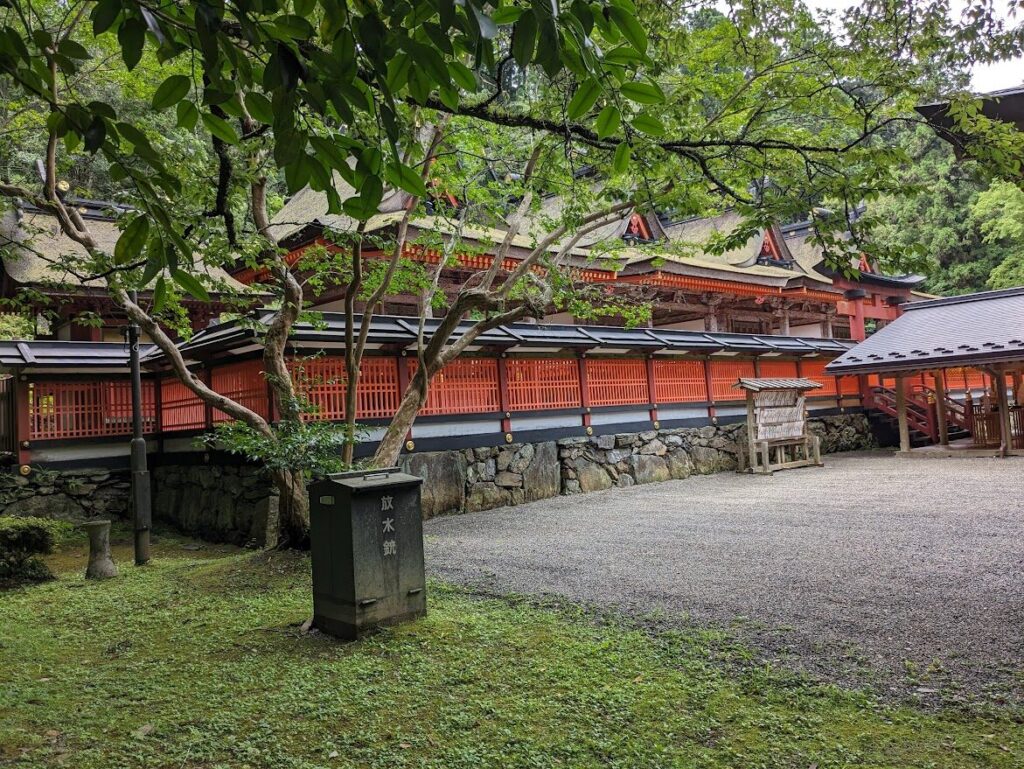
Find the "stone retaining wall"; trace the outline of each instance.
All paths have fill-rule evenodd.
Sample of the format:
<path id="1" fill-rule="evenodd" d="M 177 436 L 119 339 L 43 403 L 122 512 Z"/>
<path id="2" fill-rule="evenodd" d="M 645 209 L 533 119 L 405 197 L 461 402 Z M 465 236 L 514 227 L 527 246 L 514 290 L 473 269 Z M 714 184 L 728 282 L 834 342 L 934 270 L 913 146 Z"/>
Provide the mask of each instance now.
<path id="1" fill-rule="evenodd" d="M 173 524 L 176 528 L 210 541 L 227 542 L 244 546 L 263 546 L 277 542 L 278 518 L 278 497 L 269 476 L 260 469 L 249 465 L 222 465 L 212 463 L 192 465 L 159 465 L 152 470 L 153 514 L 155 520 Z"/>
<path id="2" fill-rule="evenodd" d="M 406 455 L 399 461 L 404 470 L 424 478 L 423 507 L 425 517 L 489 509 L 557 496 L 675 479 L 735 469 L 738 442 L 745 441 L 745 425 L 730 424 L 639 432 Z M 261 547 L 276 540 L 279 502 L 267 473 L 248 465 L 160 464 L 151 470 L 155 519 L 209 540 Z M 94 470 L 34 471 L 26 478 L 16 475 L 0 475 L 0 513 L 72 518 L 128 515 L 130 483 L 127 471 Z M 876 446 L 866 414 L 855 413 L 811 418 L 811 429 L 821 436 L 822 450 L 827 453 L 868 448 Z"/>
<path id="3" fill-rule="evenodd" d="M 49 517 L 70 520 L 80 520 L 85 518 L 118 517 L 126 515 L 130 505 L 130 477 L 128 472 L 123 470 L 87 469 L 51 470 L 34 468 L 26 477 L 13 472 L 0 474 L 0 514 Z"/>
<path id="4" fill-rule="evenodd" d="M 566 494 L 586 493 L 618 486 L 623 487 L 736 469 L 737 444 L 746 440 L 746 429 L 743 423 L 560 439 L 556 441 L 408 455 L 401 459 L 403 470 L 424 477 L 424 517 L 482 510 Z M 811 418 L 809 427 L 821 437 L 822 452 L 828 453 L 876 447 L 868 419 L 862 412 Z"/>

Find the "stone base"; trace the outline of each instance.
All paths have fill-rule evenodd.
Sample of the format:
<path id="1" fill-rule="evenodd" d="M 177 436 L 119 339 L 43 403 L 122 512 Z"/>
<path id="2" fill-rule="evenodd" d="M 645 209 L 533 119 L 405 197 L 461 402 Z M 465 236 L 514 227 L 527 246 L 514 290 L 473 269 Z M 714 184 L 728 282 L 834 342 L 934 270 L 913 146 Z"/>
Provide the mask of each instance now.
<path id="1" fill-rule="evenodd" d="M 95 518 L 126 518 L 130 512 L 130 473 L 126 470 L 87 469 L 53 470 L 33 468 L 27 477 L 12 473 L 0 475 L 0 514 L 53 518 L 72 521 L 80 521 Z"/>
<path id="2" fill-rule="evenodd" d="M 152 469 L 153 501 L 153 516 L 155 520 L 167 522 L 184 532 L 215 542 L 227 542 L 242 546 L 263 547 L 276 545 L 278 529 L 278 497 L 269 475 L 254 466 L 204 464 L 200 465 L 162 465 Z"/>
<path id="3" fill-rule="evenodd" d="M 404 471 L 423 477 L 423 517 L 478 511 L 553 497 L 663 481 L 736 469 L 737 443 L 746 440 L 744 423 L 626 433 L 405 455 L 399 461 Z M 276 545 L 279 501 L 270 478 L 260 469 L 245 465 L 160 465 L 151 470 L 154 519 L 166 522 L 185 532 L 212 541 L 259 547 Z M 129 517 L 130 484 L 128 471 L 86 470 L 55 471 L 38 470 L 26 477 L 0 474 L 0 514 L 36 515 L 77 520 L 99 517 Z M 810 429 L 820 436 L 824 453 L 870 448 L 877 446 L 866 414 L 854 413 L 810 418 Z"/>

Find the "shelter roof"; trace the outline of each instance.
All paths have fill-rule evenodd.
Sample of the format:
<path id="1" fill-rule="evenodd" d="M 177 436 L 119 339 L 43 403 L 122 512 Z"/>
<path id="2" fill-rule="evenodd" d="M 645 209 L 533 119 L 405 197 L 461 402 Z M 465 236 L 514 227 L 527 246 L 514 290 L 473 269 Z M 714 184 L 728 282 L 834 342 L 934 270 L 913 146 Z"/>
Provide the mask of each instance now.
<path id="1" fill-rule="evenodd" d="M 828 372 L 834 374 L 907 371 L 968 365 L 975 366 L 1024 361 L 1024 287 L 904 304 L 904 314 L 828 365 Z"/>
<path id="2" fill-rule="evenodd" d="M 36 340 L 32 341 L 0 341 L 0 367 L 28 372 L 41 371 L 61 371 L 67 373 L 86 370 L 92 372 L 98 371 L 127 372 L 129 363 L 129 350 L 125 343 L 60 341 L 56 340 Z M 150 356 L 157 348 L 153 345 L 143 345 L 140 349 L 140 356 Z"/>
<path id="3" fill-rule="evenodd" d="M 775 390 L 797 390 L 804 391 L 823 387 L 822 383 L 805 378 L 740 378 L 737 383 L 733 385 L 733 389 L 741 389 L 746 391 L 757 392 Z"/>
<path id="4" fill-rule="evenodd" d="M 1013 123 L 1019 129 L 1024 130 L 1024 85 L 981 94 L 976 97 L 981 100 L 981 113 L 990 119 Z M 953 122 L 948 113 L 949 102 L 937 102 L 916 107 L 916 111 L 928 120 L 945 138 L 960 144 L 962 139 L 952 132 Z"/>
<path id="5" fill-rule="evenodd" d="M 785 337 L 703 332 L 670 329 L 515 323 L 500 326 L 481 335 L 475 342 L 475 346 L 517 351 L 536 349 L 573 349 L 578 351 L 611 352 L 627 351 L 707 354 L 724 353 L 811 356 L 846 351 L 851 343 L 832 339 Z M 269 321 L 272 311 L 264 310 L 249 318 L 211 325 L 180 347 L 189 359 L 200 360 L 224 353 L 240 355 L 260 349 L 257 330 Z M 300 322 L 294 326 L 290 343 L 297 350 L 340 349 L 344 347 L 345 317 L 343 313 L 321 313 L 317 322 Z M 417 342 L 417 320 L 410 317 L 377 315 L 372 319 L 368 336 L 368 348 L 409 349 Z M 441 321 L 428 320 L 424 329 L 426 339 L 435 333 Z M 473 325 L 468 320 L 457 327 L 451 338 L 456 339 Z M 147 359 L 148 364 L 159 367 L 162 357 L 156 352 Z"/>

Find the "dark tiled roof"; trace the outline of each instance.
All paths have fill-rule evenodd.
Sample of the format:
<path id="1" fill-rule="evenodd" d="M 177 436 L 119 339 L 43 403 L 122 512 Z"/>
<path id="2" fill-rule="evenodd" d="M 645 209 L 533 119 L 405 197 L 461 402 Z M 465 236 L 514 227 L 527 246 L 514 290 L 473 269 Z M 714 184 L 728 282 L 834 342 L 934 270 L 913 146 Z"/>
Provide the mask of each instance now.
<path id="1" fill-rule="evenodd" d="M 483 334 L 476 340 L 475 345 L 514 350 L 518 348 L 535 348 L 589 350 L 595 351 L 628 349 L 639 352 L 669 351 L 712 354 L 718 352 L 807 356 L 841 352 L 849 349 L 852 344 L 844 340 L 718 333 L 652 328 L 626 329 L 622 327 L 515 323 L 501 326 Z M 223 352 L 250 349 L 257 343 L 254 326 L 267 321 L 270 313 L 264 312 L 248 322 L 232 321 L 211 326 L 180 347 L 189 359 L 205 359 Z M 345 319 L 343 313 L 321 313 L 319 321 L 298 323 L 293 328 L 291 344 L 297 350 L 313 350 L 342 345 L 344 338 Z M 417 336 L 417 320 L 411 317 L 377 315 L 372 320 L 368 340 L 371 345 L 405 347 L 415 343 Z M 435 331 L 439 321 L 428 321 L 425 332 L 427 339 Z M 453 340 L 466 331 L 472 323 L 466 321 L 453 333 Z M 150 356 L 147 362 L 159 364 L 159 353 Z"/>
<path id="2" fill-rule="evenodd" d="M 69 370 L 128 370 L 129 352 L 125 343 L 83 342 L 47 340 L 31 341 L 0 341 L 0 366 L 7 368 L 17 368 L 24 371 Z M 151 354 L 156 348 L 152 344 L 140 347 L 140 354 L 144 357 Z"/>
<path id="3" fill-rule="evenodd" d="M 1024 287 L 905 304 L 903 315 L 828 365 L 827 372 L 835 374 L 905 371 L 966 365 L 984 365 L 1003 362 L 1024 361 Z"/>
<path id="4" fill-rule="evenodd" d="M 981 99 L 981 111 L 989 119 L 1013 123 L 1019 127 L 1024 126 L 1024 85 L 978 95 L 974 98 Z M 918 106 L 916 110 L 949 138 L 952 134 L 953 122 L 948 113 L 949 101 Z"/>

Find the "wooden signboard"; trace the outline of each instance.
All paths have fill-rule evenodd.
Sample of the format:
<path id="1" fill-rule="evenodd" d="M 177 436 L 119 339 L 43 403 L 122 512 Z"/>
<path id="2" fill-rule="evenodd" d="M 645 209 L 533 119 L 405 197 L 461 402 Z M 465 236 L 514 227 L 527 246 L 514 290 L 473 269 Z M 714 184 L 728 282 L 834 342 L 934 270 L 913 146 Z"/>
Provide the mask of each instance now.
<path id="1" fill-rule="evenodd" d="M 735 387 L 746 391 L 747 413 L 747 445 L 739 453 L 738 471 L 771 474 L 774 470 L 808 466 L 821 466 L 819 438 L 808 430 L 806 416 L 804 391 L 820 387 L 820 383 L 802 379 L 770 380 L 740 379 Z"/>

